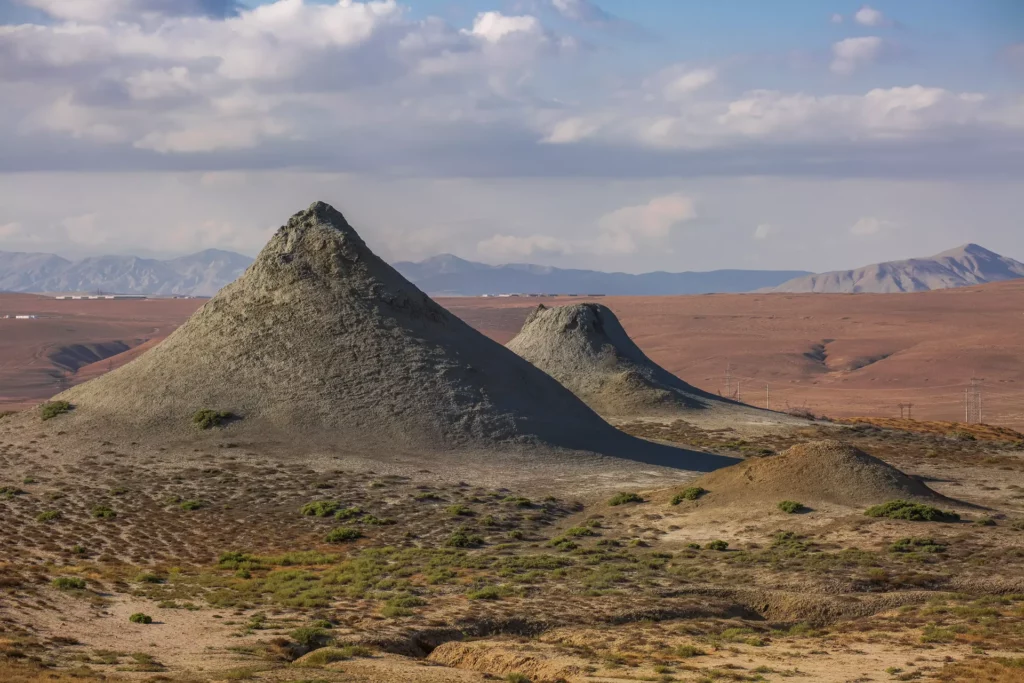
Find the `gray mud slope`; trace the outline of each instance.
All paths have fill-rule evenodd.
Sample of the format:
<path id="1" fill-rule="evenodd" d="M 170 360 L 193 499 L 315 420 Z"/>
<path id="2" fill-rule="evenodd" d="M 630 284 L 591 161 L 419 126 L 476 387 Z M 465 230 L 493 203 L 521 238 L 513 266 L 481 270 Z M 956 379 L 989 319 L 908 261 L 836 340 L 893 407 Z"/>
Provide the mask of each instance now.
<path id="1" fill-rule="evenodd" d="M 507 347 L 556 379 L 601 415 L 620 418 L 657 415 L 666 416 L 676 415 L 682 419 L 719 418 L 728 421 L 796 424 L 801 422 L 789 416 L 755 408 L 708 393 L 690 385 L 653 362 L 630 338 L 613 312 L 601 304 L 585 303 L 552 308 L 541 305 L 528 317 L 520 333 L 508 343 Z"/>
<path id="2" fill-rule="evenodd" d="M 318 441 L 359 448 L 391 447 L 408 451 L 534 447 L 581 450 L 692 469 L 712 469 L 731 461 L 634 439 L 614 429 L 553 379 L 447 312 L 375 255 L 336 209 L 317 202 L 281 227 L 250 268 L 236 281 L 226 287 L 161 344 L 124 367 L 60 395 L 76 408 L 61 420 L 63 429 L 94 427 L 121 435 L 195 436 L 198 430 L 190 421 L 196 410 L 207 409 L 230 411 L 242 417 L 225 432 Z"/>

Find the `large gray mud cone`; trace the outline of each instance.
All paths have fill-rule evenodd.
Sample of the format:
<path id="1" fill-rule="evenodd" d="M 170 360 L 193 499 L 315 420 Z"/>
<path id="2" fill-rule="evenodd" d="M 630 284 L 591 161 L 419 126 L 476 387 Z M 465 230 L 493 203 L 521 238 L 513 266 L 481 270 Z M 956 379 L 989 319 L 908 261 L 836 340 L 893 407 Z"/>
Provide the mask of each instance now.
<path id="1" fill-rule="evenodd" d="M 366 449 L 383 446 L 406 450 L 524 446 L 560 447 L 638 458 L 646 443 L 620 434 L 548 375 L 454 317 L 376 256 L 337 210 L 317 202 L 280 228 L 249 269 L 237 280 L 222 290 L 161 344 L 124 367 L 68 391 L 60 397 L 76 405 L 60 428 L 92 427 L 138 438 L 196 434 L 190 417 L 201 409 L 227 410 L 243 418 L 227 428 L 231 433 L 270 434 L 296 440 L 307 438 Z"/>

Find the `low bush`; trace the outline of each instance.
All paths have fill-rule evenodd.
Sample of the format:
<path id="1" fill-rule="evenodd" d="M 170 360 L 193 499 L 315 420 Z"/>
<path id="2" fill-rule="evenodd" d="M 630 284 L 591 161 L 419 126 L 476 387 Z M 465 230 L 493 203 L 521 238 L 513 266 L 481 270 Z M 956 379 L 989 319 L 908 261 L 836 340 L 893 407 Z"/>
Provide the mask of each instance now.
<path id="1" fill-rule="evenodd" d="M 302 627 L 292 631 L 289 635 L 294 641 L 311 650 L 324 647 L 334 641 L 333 638 L 329 632 L 325 629 L 316 627 Z"/>
<path id="2" fill-rule="evenodd" d="M 229 411 L 220 411 L 205 409 L 196 412 L 193 416 L 192 421 L 194 425 L 203 430 L 208 430 L 221 425 L 237 417 Z"/>
<path id="3" fill-rule="evenodd" d="M 346 520 L 356 518 L 364 514 L 364 512 L 360 507 L 354 506 L 352 507 L 348 507 L 337 511 L 334 515 L 335 519 L 340 520 Z"/>
<path id="4" fill-rule="evenodd" d="M 519 673 L 510 673 L 504 679 L 505 683 L 531 683 L 531 679 L 529 679 L 526 675 Z"/>
<path id="5" fill-rule="evenodd" d="M 683 645 L 678 647 L 675 651 L 676 656 L 683 658 L 690 658 L 707 655 L 705 651 L 693 645 Z"/>
<path id="6" fill-rule="evenodd" d="M 100 519 L 111 519 L 116 518 L 117 514 L 114 510 L 106 506 L 100 505 L 94 507 L 92 510 L 93 517 Z"/>
<path id="7" fill-rule="evenodd" d="M 905 500 L 894 500 L 883 504 L 870 507 L 865 512 L 866 516 L 878 518 L 885 518 L 914 521 L 947 522 L 959 521 L 960 516 L 955 513 L 941 510 L 935 507 Z"/>
<path id="8" fill-rule="evenodd" d="M 84 590 L 87 584 L 84 579 L 73 577 L 59 577 L 53 580 L 52 585 L 59 590 Z"/>
<path id="9" fill-rule="evenodd" d="M 587 527 L 572 527 L 565 531 L 564 535 L 570 537 L 591 537 L 598 536 L 598 533 L 591 528 Z"/>
<path id="10" fill-rule="evenodd" d="M 47 522 L 59 519 L 63 516 L 61 511 L 54 510 L 48 510 L 40 513 L 36 516 L 37 521 L 42 522 Z"/>
<path id="11" fill-rule="evenodd" d="M 644 499 L 637 493 L 630 493 L 622 492 L 617 494 L 609 500 L 608 504 L 611 506 L 617 506 L 632 503 L 643 503 Z"/>
<path id="12" fill-rule="evenodd" d="M 491 586 L 487 586 L 471 592 L 467 594 L 467 598 L 471 600 L 487 600 L 492 601 L 501 599 L 501 592 L 498 588 Z"/>
<path id="13" fill-rule="evenodd" d="M 889 547 L 890 552 L 899 553 L 921 552 L 932 553 L 940 553 L 945 552 L 946 546 L 937 542 L 930 538 L 903 538 L 891 544 Z"/>
<path id="14" fill-rule="evenodd" d="M 483 538 L 464 529 L 460 529 L 453 532 L 446 541 L 445 545 L 449 547 L 462 548 L 469 548 L 481 546 L 484 542 Z"/>
<path id="15" fill-rule="evenodd" d="M 129 617 L 129 621 L 132 623 L 148 625 L 148 624 L 152 624 L 153 620 L 152 617 L 143 613 L 134 613 Z"/>
<path id="16" fill-rule="evenodd" d="M 469 507 L 461 504 L 451 505 L 447 510 L 448 514 L 455 516 L 473 516 L 473 511 Z"/>
<path id="17" fill-rule="evenodd" d="M 678 493 L 672 498 L 671 505 L 678 505 L 685 501 L 695 501 L 708 492 L 703 487 L 690 487 Z"/>
<path id="18" fill-rule="evenodd" d="M 305 504 L 301 509 L 301 515 L 306 516 L 327 517 L 335 514 L 341 506 L 337 503 L 332 501 L 315 501 Z"/>
<path id="19" fill-rule="evenodd" d="M 778 503 L 778 508 L 782 511 L 788 514 L 796 514 L 806 509 L 802 503 L 790 500 L 785 500 Z"/>
<path id="20" fill-rule="evenodd" d="M 45 421 L 58 417 L 60 415 L 65 414 L 71 411 L 73 407 L 68 401 L 51 401 L 43 404 L 40 409 L 41 419 Z"/>
<path id="21" fill-rule="evenodd" d="M 706 549 L 717 551 L 726 551 L 729 546 L 728 542 L 721 540 L 715 540 L 705 545 Z"/>
<path id="22" fill-rule="evenodd" d="M 203 506 L 203 502 L 196 500 L 186 500 L 179 504 L 180 509 L 187 511 L 193 511 L 201 509 Z"/>
<path id="23" fill-rule="evenodd" d="M 357 529 L 349 527 L 340 527 L 331 531 L 326 537 L 326 541 L 330 543 L 341 543 L 354 541 L 362 537 L 362 533 Z"/>

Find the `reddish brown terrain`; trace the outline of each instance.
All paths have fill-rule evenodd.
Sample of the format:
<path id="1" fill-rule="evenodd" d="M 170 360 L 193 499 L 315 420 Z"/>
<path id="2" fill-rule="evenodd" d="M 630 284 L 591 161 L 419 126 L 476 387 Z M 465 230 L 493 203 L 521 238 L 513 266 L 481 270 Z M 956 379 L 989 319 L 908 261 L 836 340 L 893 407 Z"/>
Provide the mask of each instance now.
<path id="1" fill-rule="evenodd" d="M 880 295 L 766 294 L 659 297 L 607 297 L 600 300 L 618 315 L 629 334 L 652 359 L 701 389 L 726 393 L 727 368 L 743 401 L 764 406 L 767 387 L 772 409 L 801 408 L 832 416 L 900 417 L 900 404 L 912 404 L 912 417 L 924 420 L 964 420 L 964 392 L 974 375 L 979 381 L 985 423 L 1024 428 L 1024 280 L 978 287 L 913 294 Z M 156 344 L 204 302 L 197 300 L 99 301 L 61 301 L 29 295 L 0 294 L 0 314 L 39 314 L 39 320 L 0 320 L 0 409 L 24 405 L 56 393 L 61 370 L 51 357 L 69 345 L 123 342 L 132 350 L 68 374 L 71 384 L 92 378 L 137 356 L 140 344 Z M 519 330 L 529 311 L 541 302 L 550 306 L 583 300 L 582 298 L 447 298 L 440 303 L 499 342 L 508 342 Z"/>
<path id="2" fill-rule="evenodd" d="M 62 383 L 75 384 L 98 375 L 135 357 L 139 346 L 144 344 L 148 346 L 165 337 L 192 314 L 204 301 L 193 299 L 63 301 L 39 295 L 2 293 L 0 297 L 0 410 L 16 409 L 49 397 L 61 391 Z M 132 349 L 98 363 L 81 365 L 94 353 L 104 355 L 121 344 Z M 37 319 L 4 319 L 6 315 L 38 315 Z"/>
<path id="3" fill-rule="evenodd" d="M 1024 279 L 979 287 L 910 294 L 876 295 L 764 294 L 663 297 L 609 297 L 599 300 L 615 312 L 632 338 L 655 361 L 700 389 L 725 393 L 727 367 L 744 401 L 764 407 L 768 385 L 772 409 L 802 408 L 832 416 L 900 417 L 899 403 L 911 403 L 913 418 L 931 420 L 964 420 L 964 392 L 973 375 L 979 379 L 984 422 L 1020 428 L 1024 422 Z M 506 343 L 517 333 L 528 312 L 542 301 L 548 307 L 582 300 L 578 298 L 534 299 L 530 298 L 440 300 L 453 312 L 498 341 Z"/>

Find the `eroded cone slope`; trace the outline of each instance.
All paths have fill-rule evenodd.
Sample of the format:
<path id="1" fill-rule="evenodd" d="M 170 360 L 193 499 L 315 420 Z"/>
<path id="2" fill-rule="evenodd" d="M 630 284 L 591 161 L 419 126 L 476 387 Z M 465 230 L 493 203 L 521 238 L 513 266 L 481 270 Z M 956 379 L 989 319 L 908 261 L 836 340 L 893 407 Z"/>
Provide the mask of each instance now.
<path id="1" fill-rule="evenodd" d="M 318 202 L 280 228 L 250 268 L 239 279 L 222 290 L 164 342 L 125 367 L 70 390 L 60 397 L 76 405 L 68 424 L 105 421 L 105 427 L 153 434 L 196 430 L 189 420 L 198 409 L 228 410 L 243 417 L 231 430 L 270 429 L 296 438 L 321 435 L 353 445 L 393 445 L 409 448 L 445 448 L 454 446 L 526 443 L 607 452 L 607 444 L 625 439 L 553 379 L 444 310 L 374 254 L 337 210 Z"/>

